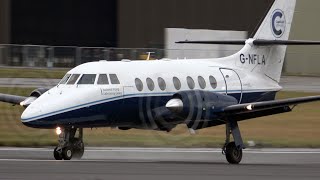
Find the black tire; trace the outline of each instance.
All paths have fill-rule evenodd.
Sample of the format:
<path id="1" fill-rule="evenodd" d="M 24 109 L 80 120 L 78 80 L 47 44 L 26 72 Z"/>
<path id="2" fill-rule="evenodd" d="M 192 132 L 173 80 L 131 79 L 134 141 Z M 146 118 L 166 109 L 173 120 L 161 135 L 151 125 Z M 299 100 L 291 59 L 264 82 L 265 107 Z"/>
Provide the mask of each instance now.
<path id="1" fill-rule="evenodd" d="M 57 146 L 54 150 L 53 155 L 54 153 L 54 158 L 57 160 L 62 160 L 62 157 L 61 152 L 60 154 L 57 150 Z"/>
<path id="2" fill-rule="evenodd" d="M 63 148 L 62 153 L 62 158 L 65 160 L 71 160 L 74 153 L 73 149 L 71 147 L 67 146 L 68 147 Z"/>
<path id="3" fill-rule="evenodd" d="M 74 153 L 73 158 L 77 159 L 81 159 L 84 153 L 84 148 L 83 147 L 80 149 L 78 149 L 74 151 Z"/>
<path id="4" fill-rule="evenodd" d="M 235 144 L 235 142 L 229 142 L 231 143 L 227 144 L 226 149 L 226 157 L 227 161 L 231 164 L 239 164 L 241 162 L 242 158 L 242 149 L 238 149 Z"/>

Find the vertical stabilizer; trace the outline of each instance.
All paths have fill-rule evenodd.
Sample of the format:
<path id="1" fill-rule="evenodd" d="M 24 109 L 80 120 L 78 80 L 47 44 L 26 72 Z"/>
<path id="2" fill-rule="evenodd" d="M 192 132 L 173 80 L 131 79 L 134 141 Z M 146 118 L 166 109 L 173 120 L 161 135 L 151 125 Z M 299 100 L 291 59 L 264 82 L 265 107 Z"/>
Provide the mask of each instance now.
<path id="1" fill-rule="evenodd" d="M 275 0 L 275 1 L 261 25 L 257 31 L 253 38 L 256 39 L 265 39 L 284 40 L 288 40 L 294 13 L 296 2 L 296 0 Z"/>
<path id="2" fill-rule="evenodd" d="M 283 66 L 287 45 L 281 45 L 257 46 L 252 44 L 253 39 L 249 39 L 246 43 L 245 47 L 239 52 L 240 60 L 236 62 L 236 66 L 252 72 L 262 73 L 279 83 L 281 74 Z M 277 40 L 288 40 L 296 4 L 296 0 L 275 0 L 275 1 L 253 38 L 254 39 Z"/>

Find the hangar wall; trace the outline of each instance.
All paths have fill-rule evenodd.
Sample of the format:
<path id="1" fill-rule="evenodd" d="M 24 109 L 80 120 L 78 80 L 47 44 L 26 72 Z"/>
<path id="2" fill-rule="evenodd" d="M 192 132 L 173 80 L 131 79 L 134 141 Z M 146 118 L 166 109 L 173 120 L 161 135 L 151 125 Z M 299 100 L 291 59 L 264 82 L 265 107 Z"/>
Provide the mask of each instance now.
<path id="1" fill-rule="evenodd" d="M 248 31 L 249 37 L 254 31 L 256 26 L 264 15 L 273 0 L 245 0 L 241 1 L 231 0 L 200 0 L 202 1 L 190 0 L 118 0 L 118 47 L 156 47 L 163 48 L 164 34 L 164 28 L 171 28 L 207 29 L 218 30 L 233 30 Z M 296 11 L 292 27 L 290 38 L 291 39 L 320 40 L 320 24 L 316 20 L 319 15 L 320 1 L 312 0 L 314 1 L 297 0 Z M 320 75 L 320 46 L 289 46 L 284 67 L 284 72 L 288 74 Z"/>
<path id="2" fill-rule="evenodd" d="M 248 34 L 252 33 L 266 11 L 274 0 L 223 0 L 225 1 L 217 0 L 141 0 L 118 0 L 118 47 L 128 48 L 133 47 L 155 47 L 164 48 L 164 28 L 171 28 L 203 29 L 220 30 L 231 30 L 248 31 Z"/>
<path id="3" fill-rule="evenodd" d="M 77 1 L 61 0 L 11 0 L 11 43 L 18 44 L 31 44 L 69 46 L 106 46 L 112 47 L 116 45 L 116 37 L 117 32 L 116 28 L 117 2 L 116 0 L 75 0 Z"/>
<path id="4" fill-rule="evenodd" d="M 0 44 L 5 44 L 10 43 L 10 0 L 0 0 Z"/>
<path id="5" fill-rule="evenodd" d="M 87 5 L 89 3 L 94 4 L 93 0 L 83 0 L 73 1 L 73 3 L 62 0 L 50 0 L 46 1 L 38 0 L 0 0 L 0 44 L 14 43 L 72 45 L 119 47 L 120 48 L 164 48 L 164 34 L 165 28 L 211 29 L 214 30 L 231 30 L 248 31 L 248 36 L 252 33 L 270 5 L 274 0 L 227 0 L 223 1 L 219 0 L 128 0 L 95 1 L 101 4 L 98 9 Z M 297 0 L 297 6 L 290 39 L 299 39 L 320 40 L 320 25 L 317 21 L 319 14 L 320 1 L 312 0 L 313 1 Z M 287 74 L 320 75 L 320 46 L 292 46 L 288 48 L 284 70 Z M 51 32 L 44 32 L 46 27 L 52 27 L 50 21 L 56 21 L 55 16 L 60 18 L 55 27 L 65 37 L 56 38 L 50 35 Z M 38 33 L 23 25 L 24 22 L 28 22 L 28 18 L 33 20 L 32 23 L 36 25 Z M 84 12 L 85 16 L 94 14 L 93 18 L 99 18 L 93 20 L 89 18 L 85 19 L 88 24 L 82 24 L 81 17 L 77 17 Z M 78 22 L 75 24 L 68 24 L 68 21 L 60 21 L 65 19 L 65 14 L 70 15 L 69 22 Z M 39 21 L 35 22 L 33 17 L 37 17 L 38 15 L 40 19 L 50 22 L 43 24 Z M 41 3 L 52 12 L 45 11 L 41 6 L 33 6 Z M 42 37 L 36 37 L 36 39 L 32 39 L 31 33 L 38 36 L 42 33 Z M 36 11 L 30 11 L 28 7 L 35 8 Z M 66 3 L 68 7 L 60 8 Z M 0 51 L 0 58 L 4 53 Z M 18 39 L 17 34 L 21 37 L 26 37 Z M 44 18 L 47 15 L 49 19 Z M 82 37 L 82 40 L 76 37 Z M 55 6 L 56 10 L 52 10 Z M 67 28 L 71 26 L 71 30 Z"/>
<path id="6" fill-rule="evenodd" d="M 301 0 L 297 0 L 297 5 L 290 36 L 290 39 L 316 40 L 320 40 L 320 22 L 316 19 L 320 17 L 319 6 L 320 8 L 320 1 L 316 0 L 309 1 Z M 320 75 L 320 46 L 290 46 L 288 49 L 284 68 L 284 72 L 291 74 L 314 75 Z"/>

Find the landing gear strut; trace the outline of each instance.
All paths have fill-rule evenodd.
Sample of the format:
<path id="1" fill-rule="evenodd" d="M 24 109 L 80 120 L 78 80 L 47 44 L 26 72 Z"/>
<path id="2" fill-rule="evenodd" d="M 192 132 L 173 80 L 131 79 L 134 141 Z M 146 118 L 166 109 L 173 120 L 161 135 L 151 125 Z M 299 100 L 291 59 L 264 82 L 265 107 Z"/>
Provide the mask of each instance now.
<path id="1" fill-rule="evenodd" d="M 242 149 L 245 149 L 238 125 L 237 121 L 228 121 L 226 124 L 226 139 L 224 147 L 222 148 L 222 152 L 226 157 L 227 161 L 231 164 L 238 164 L 241 162 L 242 158 Z M 233 138 L 235 142 L 230 142 L 230 136 L 232 133 L 233 137 Z"/>
<path id="2" fill-rule="evenodd" d="M 66 129 L 62 129 L 62 131 L 60 135 L 59 136 L 58 145 L 54 150 L 53 154 L 55 159 L 58 160 L 69 160 L 73 158 L 80 159 L 83 155 L 84 151 L 83 134 L 83 130 L 82 128 L 76 129 L 78 128 L 64 128 Z M 75 137 L 77 132 L 78 129 L 78 137 Z"/>

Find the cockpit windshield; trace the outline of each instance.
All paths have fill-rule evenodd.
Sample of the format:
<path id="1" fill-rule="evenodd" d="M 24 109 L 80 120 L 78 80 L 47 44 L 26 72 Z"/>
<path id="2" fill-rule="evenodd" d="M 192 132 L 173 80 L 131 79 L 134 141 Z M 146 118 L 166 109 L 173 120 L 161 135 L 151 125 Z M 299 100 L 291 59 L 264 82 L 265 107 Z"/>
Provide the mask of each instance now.
<path id="1" fill-rule="evenodd" d="M 94 84 L 95 82 L 96 74 L 83 74 L 78 83 L 79 84 Z"/>
<path id="2" fill-rule="evenodd" d="M 67 83 L 69 85 L 75 84 L 75 83 L 78 79 L 80 75 L 81 74 L 73 74 L 69 79 Z"/>
<path id="3" fill-rule="evenodd" d="M 77 83 L 77 85 L 87 85 L 91 84 L 104 85 L 109 85 L 109 83 L 114 84 L 120 84 L 120 82 L 116 74 L 109 74 L 110 80 L 110 82 L 108 78 L 108 74 L 66 74 L 61 80 L 59 83 L 59 85 L 64 84 L 69 85 L 73 85 Z"/>
<path id="4" fill-rule="evenodd" d="M 70 74 L 66 74 L 59 83 L 60 84 L 66 84 L 66 83 L 70 77 L 72 75 Z"/>

